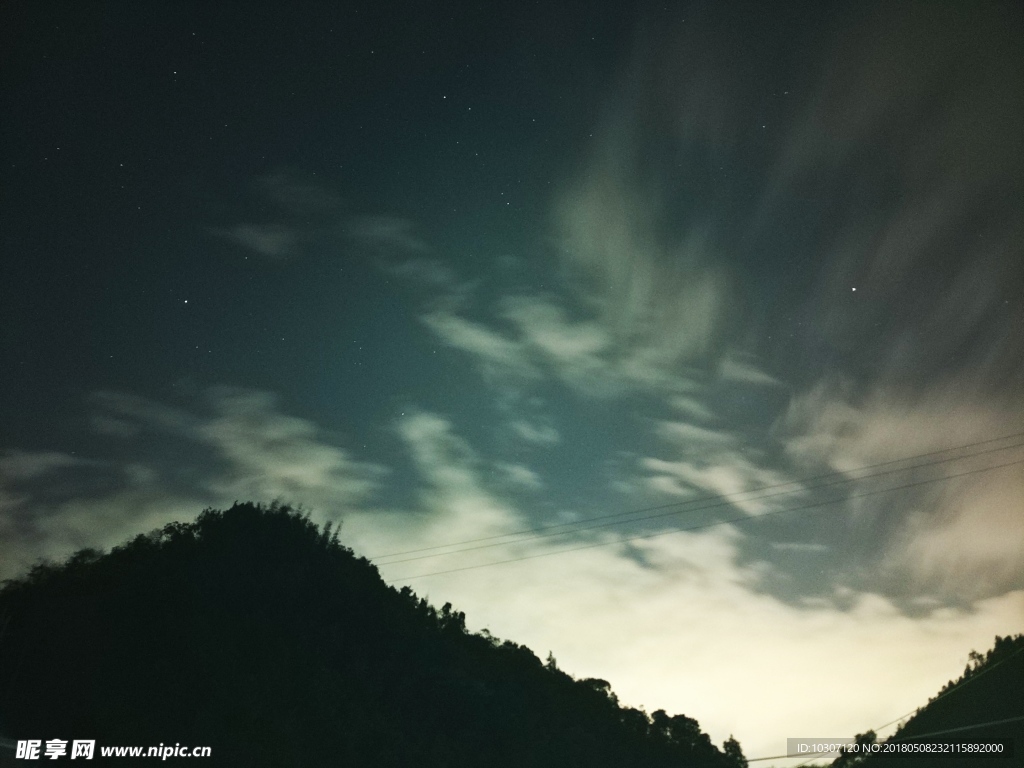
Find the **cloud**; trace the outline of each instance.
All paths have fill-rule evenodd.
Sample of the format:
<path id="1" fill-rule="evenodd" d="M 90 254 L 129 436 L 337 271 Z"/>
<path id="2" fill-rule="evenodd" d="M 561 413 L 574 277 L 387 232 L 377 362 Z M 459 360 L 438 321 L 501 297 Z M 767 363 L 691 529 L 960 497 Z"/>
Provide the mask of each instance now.
<path id="1" fill-rule="evenodd" d="M 758 515 L 790 505 L 803 496 L 804 488 L 793 476 L 762 464 L 756 460 L 761 451 L 752 442 L 738 434 L 707 429 L 684 422 L 662 422 L 656 432 L 679 459 L 672 460 L 647 457 L 640 459 L 640 469 L 646 476 L 645 481 L 651 489 L 664 494 L 693 498 L 711 497 L 711 505 L 723 504 L 715 514 L 721 517 L 730 517 L 730 506 L 752 515 Z M 768 499 L 761 491 L 768 488 L 778 488 L 768 492 Z"/>
<path id="2" fill-rule="evenodd" d="M 143 431 L 150 432 L 154 431 L 175 434 L 190 434 L 200 427 L 200 418 L 194 413 L 133 394 L 124 392 L 99 391 L 89 395 L 89 403 L 92 407 L 91 424 L 102 433 L 110 433 L 110 424 L 119 425 L 113 430 L 114 434 L 119 431 L 127 436 L 134 436 Z"/>
<path id="3" fill-rule="evenodd" d="M 494 466 L 509 486 L 515 489 L 530 491 L 540 491 L 546 486 L 537 472 L 522 464 L 507 462 L 495 462 Z"/>
<path id="4" fill-rule="evenodd" d="M 208 393 L 214 412 L 213 417 L 205 421 L 195 436 L 216 450 L 226 468 L 211 479 L 206 486 L 219 498 L 260 499 L 275 498 L 298 499 L 321 510 L 340 511 L 364 501 L 376 488 L 384 472 L 382 467 L 353 460 L 346 451 L 323 440 L 317 427 L 310 421 L 278 413 L 273 395 L 248 390 L 217 388 Z"/>
<path id="5" fill-rule="evenodd" d="M 857 508 L 861 523 L 855 530 L 861 541 L 868 541 L 875 555 L 866 559 L 876 570 L 877 584 L 911 594 L 930 594 L 941 598 L 970 601 L 1024 587 L 1020 563 L 1024 561 L 1024 515 L 1020 512 L 1024 489 L 1019 466 L 958 477 L 953 476 L 1024 458 L 1018 439 L 995 440 L 1002 435 L 1024 434 L 1024 419 L 1014 403 L 965 396 L 971 387 L 951 384 L 910 397 L 895 390 L 875 389 L 854 399 L 849 386 L 835 380 L 794 399 L 783 425 L 786 447 L 802 466 L 827 466 L 857 478 L 859 468 L 919 455 L 932 466 L 899 475 L 900 481 L 933 479 L 941 481 L 906 491 L 894 501 L 880 500 Z M 981 443 L 975 448 L 946 451 L 970 443 Z M 854 488 L 871 487 L 862 482 Z"/>
<path id="6" fill-rule="evenodd" d="M 605 118 L 596 128 L 597 138 L 582 170 L 564 192 L 556 210 L 556 221 L 563 238 L 563 258 L 576 273 L 586 294 L 618 341 L 659 345 L 669 341 L 668 350 L 684 356 L 700 356 L 710 351 L 728 292 L 727 275 L 719 269 L 714 236 L 705 222 L 692 221 L 690 226 L 668 232 L 664 218 L 686 212 L 669 212 L 657 184 L 648 183 L 644 159 L 638 149 L 648 131 L 659 130 L 646 116 L 644 101 L 651 96 L 643 82 L 629 82 L 624 90 L 628 95 L 613 100 Z M 673 333 L 669 340 L 656 339 L 654 334 L 670 325 Z"/>
<path id="7" fill-rule="evenodd" d="M 450 346 L 468 353 L 475 357 L 485 376 L 493 381 L 500 382 L 510 375 L 519 380 L 538 379 L 539 372 L 527 348 L 519 341 L 508 338 L 480 323 L 472 322 L 448 311 L 436 311 L 422 317 L 422 321 L 437 337 Z"/>
<path id="8" fill-rule="evenodd" d="M 680 366 L 711 367 L 725 348 L 738 342 L 737 331 L 747 311 L 737 290 L 734 246 L 722 213 L 705 202 L 717 198 L 716 190 L 703 187 L 704 175 L 693 167 L 705 164 L 704 151 L 724 134 L 721 117 L 723 97 L 709 84 L 719 79 L 705 61 L 721 59 L 705 43 L 674 40 L 671 35 L 641 35 L 630 61 L 625 65 L 592 130 L 592 137 L 572 177 L 562 184 L 551 215 L 562 267 L 580 304 L 593 313 L 625 369 L 640 364 L 646 369 L 644 377 L 655 381 L 674 376 Z M 694 61 L 678 66 L 665 62 L 679 51 L 691 51 Z"/>
<path id="9" fill-rule="evenodd" d="M 609 96 L 576 172 L 564 185 L 552 212 L 573 299 L 609 340 L 598 360 L 631 359 L 633 375 L 617 394 L 635 394 L 643 381 L 681 416 L 670 426 L 655 416 L 657 435 L 670 444 L 667 456 L 642 452 L 636 471 L 651 492 L 689 496 L 697 490 L 724 495 L 835 469 L 850 473 L 856 468 L 1020 430 L 1024 375 L 1023 239 L 1024 105 L 1015 86 L 1023 66 L 1015 48 L 1020 17 L 993 5 L 965 15 L 948 9 L 922 16 L 913 6 L 880 5 L 853 11 L 835 26 L 807 24 L 815 39 L 785 25 L 787 40 L 768 40 L 769 49 L 800 51 L 801 71 L 785 72 L 785 85 L 766 83 L 758 57 L 745 55 L 751 31 L 714 12 L 705 13 L 699 38 L 682 22 L 644 33 Z M 1024 587 L 1024 515 L 1018 514 L 1024 494 L 1015 468 L 949 480 L 952 475 L 1000 461 L 995 455 L 842 487 L 832 527 L 851 539 L 834 564 L 837 576 L 892 597 L 932 595 L 961 605 Z M 865 497 L 890 485 L 925 480 L 921 487 Z M 744 511 L 760 515 L 775 504 L 749 502 Z M 753 88 L 764 88 L 756 100 L 742 97 Z"/>
<path id="10" fill-rule="evenodd" d="M 239 224 L 229 228 L 213 229 L 213 233 L 261 256 L 273 259 L 283 259 L 295 255 L 302 241 L 302 235 L 294 229 L 283 225 L 262 224 Z"/>
<path id="11" fill-rule="evenodd" d="M 555 381 L 588 398 L 607 399 L 637 392 L 673 392 L 685 389 L 686 379 L 670 373 L 659 354 L 650 348 L 638 347 L 616 349 L 606 328 L 596 319 L 570 319 L 567 311 L 553 297 L 521 295 L 503 297 L 494 316 L 480 320 L 469 320 L 457 311 L 457 305 L 468 303 L 465 297 L 447 302 L 447 306 L 424 313 L 420 320 L 443 342 L 474 357 L 489 380 L 503 388 L 508 385 L 500 373 L 516 375 L 522 386 L 528 382 Z"/>
<path id="12" fill-rule="evenodd" d="M 702 466 L 690 461 L 673 462 L 650 458 L 644 460 L 643 467 L 652 473 L 648 481 L 652 489 L 689 498 L 711 494 L 712 499 L 720 498 L 729 505 L 740 509 L 751 515 L 759 515 L 777 507 L 779 501 L 765 502 L 754 493 L 764 487 L 777 485 L 786 482 L 780 474 L 759 468 L 731 453 Z M 693 489 L 698 489 L 706 494 L 695 494 Z M 786 499 L 792 505 L 792 496 Z"/>
<path id="13" fill-rule="evenodd" d="M 781 753 L 787 735 L 811 733 L 854 735 L 916 707 L 962 670 L 968 650 L 990 647 L 994 635 L 1016 631 L 1024 606 L 1024 590 L 977 603 L 973 611 L 935 610 L 926 619 L 911 619 L 883 597 L 869 592 L 844 591 L 845 611 L 832 604 L 789 606 L 758 590 L 765 566 L 741 564 L 739 532 L 726 527 L 702 533 L 672 533 L 629 545 L 643 554 L 635 558 L 621 544 L 419 580 L 396 579 L 439 601 L 450 601 L 466 611 L 469 624 L 524 643 L 542 655 L 552 649 L 562 668 L 579 677 L 596 676 L 609 680 L 624 704 L 689 714 L 719 742 L 737 733 L 748 757 Z M 468 554 L 456 558 L 401 564 L 385 570 L 385 575 L 439 570 L 468 563 Z M 519 547 L 521 556 L 554 551 L 558 546 L 541 541 Z M 843 707 L 820 707 L 820 700 L 841 690 Z M 789 706 L 774 706 L 782 696 Z"/>
<path id="14" fill-rule="evenodd" d="M 579 677 L 595 676 L 610 680 L 622 702 L 692 715 L 719 743 L 732 733 L 740 736 L 747 756 L 783 753 L 785 736 L 812 733 L 854 735 L 918 706 L 964 668 L 968 650 L 989 648 L 994 635 L 1016 632 L 1024 607 L 1024 589 L 980 601 L 967 611 L 931 604 L 925 615 L 912 618 L 880 594 L 838 586 L 832 599 L 787 605 L 762 588 L 775 567 L 742 556 L 746 535 L 728 525 L 697 533 L 669 532 L 624 544 L 609 532 L 588 535 L 587 543 L 606 545 L 565 553 L 581 540 L 556 538 L 524 540 L 510 534 L 523 528 L 522 512 L 485 483 L 488 465 L 446 418 L 421 411 L 397 425 L 411 452 L 424 484 L 416 522 L 369 512 L 354 514 L 345 529 L 366 553 L 400 552 L 462 541 L 501 546 L 444 554 L 460 547 L 447 547 L 376 560 L 383 563 L 430 554 L 427 558 L 381 566 L 384 576 L 395 585 L 408 584 L 437 603 L 450 601 L 466 612 L 469 625 L 526 644 L 542 656 L 552 649 L 562 668 Z M 822 545 L 783 541 L 777 550 L 803 559 L 824 551 Z M 519 562 L 417 579 L 415 575 L 512 559 L 527 558 Z M 842 690 L 843 707 L 820 707 L 828 691 Z M 781 695 L 790 706 L 774 707 Z"/>
<path id="15" fill-rule="evenodd" d="M 96 395 L 93 408 L 133 427 L 126 437 L 132 460 L 105 462 L 117 480 L 101 492 L 42 503 L 33 482 L 60 488 L 81 460 L 55 452 L 17 455 L 0 462 L 0 490 L 24 480 L 25 508 L 32 509 L 33 531 L 18 530 L 7 515 L 0 538 L 3 563 L 20 564 L 38 555 L 61 556 L 80 546 L 109 546 L 136 532 L 195 515 L 196 510 L 234 492 L 300 492 L 303 498 L 343 499 L 352 504 L 345 517 L 345 542 L 372 556 L 495 536 L 502 546 L 381 567 L 393 584 L 408 583 L 436 603 L 450 601 L 466 612 L 470 625 L 526 644 L 541 654 L 554 650 L 561 667 L 576 675 L 608 678 L 624 703 L 693 715 L 718 742 L 737 733 L 748 755 L 778 754 L 785 735 L 813 733 L 853 734 L 917 706 L 964 666 L 967 650 L 988 648 L 993 635 L 1014 632 L 1024 609 L 1024 590 L 977 601 L 969 612 L 932 605 L 924 617 L 910 618 L 882 595 L 866 590 L 841 589 L 842 611 L 832 599 L 789 606 L 762 588 L 775 566 L 741 557 L 747 537 L 729 525 L 698 533 L 673 532 L 624 544 L 608 531 L 563 539 L 525 539 L 510 534 L 530 526 L 505 480 L 515 477 L 529 485 L 538 478 L 523 465 L 489 461 L 443 415 L 411 410 L 394 425 L 410 456 L 419 482 L 412 509 L 370 509 L 364 502 L 381 470 L 354 460 L 310 422 L 281 412 L 274 398 L 265 392 L 216 387 L 185 407 L 118 393 Z M 684 450 L 738 451 L 741 438 L 668 421 L 663 425 L 666 441 Z M 147 435 L 158 437 L 161 446 L 180 441 L 193 460 L 195 494 L 174 493 L 171 467 L 147 445 Z M 555 552 L 559 555 L 419 580 L 406 576 Z M 820 707 L 822 685 L 843 690 L 843 707 Z M 799 557 L 813 556 L 817 546 L 783 542 L 776 548 Z M 606 545 L 570 553 L 562 549 L 582 543 Z M 781 695 L 794 706 L 772 707 Z"/>
<path id="16" fill-rule="evenodd" d="M 108 548 L 133 535 L 175 520 L 190 520 L 205 506 L 227 506 L 236 500 L 270 501 L 276 498 L 313 507 L 320 519 L 337 517 L 371 498 L 386 470 L 379 465 L 354 460 L 346 451 L 326 438 L 312 422 L 281 413 L 269 393 L 231 388 L 212 388 L 187 407 L 168 405 L 127 393 L 101 392 L 90 397 L 94 426 L 118 441 L 123 458 L 108 455 L 101 459 L 74 457 L 56 452 L 15 452 L 0 459 L 0 533 L 1 577 L 12 577 L 40 558 L 60 559 L 83 547 Z"/>
<path id="17" fill-rule="evenodd" d="M 724 356 L 720 361 L 719 374 L 724 380 L 765 387 L 776 387 L 787 388 L 787 385 L 778 378 L 766 372 L 759 361 L 753 355 L 744 355 L 733 352 Z"/>
<path id="18" fill-rule="evenodd" d="M 211 228 L 210 234 L 233 243 L 252 254 L 273 261 L 283 261 L 302 255 L 316 242 L 336 240 L 338 228 L 345 216 L 345 207 L 341 198 L 321 183 L 295 169 L 284 169 L 255 178 L 250 195 L 258 201 L 262 221 L 247 221 L 228 226 Z"/>
<path id="19" fill-rule="evenodd" d="M 54 453 L 24 453 L 19 456 L 16 466 L 0 461 L 0 579 L 12 578 L 23 573 L 40 560 L 59 560 L 84 547 L 104 549 L 122 543 L 127 538 L 177 519 L 191 519 L 205 504 L 202 495 L 168 495 L 164 483 L 138 464 L 72 458 L 67 461 L 53 461 Z M 25 465 L 34 466 L 30 475 L 20 471 Z"/>
<path id="20" fill-rule="evenodd" d="M 776 550 L 790 551 L 795 552 L 828 552 L 830 548 L 824 544 L 800 542 L 772 542 L 771 547 Z"/>
<path id="21" fill-rule="evenodd" d="M 558 215 L 565 233 L 564 260 L 578 275 L 584 297 L 618 351 L 651 365 L 670 369 L 680 363 L 703 363 L 714 357 L 722 340 L 730 294 L 730 279 L 715 255 L 716 247 L 710 234 L 697 229 L 681 236 L 679 240 L 666 242 L 657 237 L 658 226 L 650 211 L 658 205 L 627 188 L 635 182 L 628 177 L 618 162 L 598 158 L 575 190 L 567 194 Z M 604 154 L 612 156 L 629 149 L 615 146 L 612 138 Z"/>
<path id="22" fill-rule="evenodd" d="M 412 283 L 450 291 L 457 291 L 459 288 L 457 274 L 443 262 L 437 259 L 421 258 L 413 258 L 398 262 L 389 267 L 390 273 L 408 280 Z"/>
<path id="23" fill-rule="evenodd" d="M 603 428 L 610 422 L 580 401 L 612 400 L 634 419 L 631 437 L 604 450 L 635 457 L 617 486 L 658 496 L 729 495 L 750 516 L 782 508 L 782 499 L 741 500 L 761 487 L 838 469 L 851 481 L 827 494 L 806 489 L 802 500 L 836 502 L 817 544 L 833 547 L 844 534 L 850 540 L 833 561 L 836 577 L 887 595 L 968 602 L 1022 587 L 1019 515 L 1021 488 L 1001 475 L 948 479 L 962 469 L 982 467 L 984 460 L 854 482 L 856 468 L 1018 430 L 1024 366 L 1021 178 L 1024 109 L 1015 85 L 1021 64 L 1004 6 L 960 15 L 880 4 L 832 23 L 824 14 L 776 39 L 757 29 L 757 44 L 792 52 L 801 65 L 773 83 L 752 47 L 754 31 L 715 11 L 706 12 L 699 35 L 681 20 L 643 31 L 601 110 L 589 141 L 552 203 L 551 225 L 557 244 L 555 278 L 538 266 L 536 285 L 499 290 L 425 313 L 424 321 L 436 336 L 475 359 L 490 385 L 504 392 L 515 379 L 519 402 L 540 391 L 553 412 L 585 413 Z M 880 494 L 889 485 L 925 480 L 925 486 Z M 530 428 L 511 427 L 529 441 Z M 966 540 L 972 525 L 985 529 Z"/>
<path id="24" fill-rule="evenodd" d="M 254 189 L 259 196 L 272 203 L 281 210 L 298 217 L 331 218 L 345 207 L 344 199 L 323 183 L 313 179 L 310 175 L 294 168 L 283 168 L 259 177 L 255 180 Z"/>
<path id="25" fill-rule="evenodd" d="M 907 519 L 903 528 L 888 548 L 884 565 L 894 578 L 909 582 L 913 591 L 958 596 L 970 600 L 997 594 L 1022 583 L 1020 564 L 1024 559 L 1024 516 L 1020 508 L 1020 499 L 1024 497 L 1024 481 L 1020 464 L 986 476 L 984 480 L 971 480 L 953 483 L 937 507 L 918 511 Z"/>
<path id="26" fill-rule="evenodd" d="M 909 390 L 927 388 L 934 380 L 958 376 L 962 385 L 970 378 L 989 392 L 1015 390 L 1019 398 L 1024 356 L 1021 334 L 1024 309 L 1014 298 L 1024 287 L 1020 270 L 1024 209 L 1020 204 L 1024 171 L 1024 105 L 1014 85 L 1024 74 L 1016 48 L 1020 18 L 1006 5 L 990 5 L 962 14 L 949 6 L 921 15 L 915 5 L 877 4 L 869 17 L 855 14 L 824 57 L 786 129 L 752 227 L 761 237 L 802 208 L 802 218 L 819 206 L 802 202 L 812 197 L 828 204 L 814 215 L 823 224 L 816 240 L 823 258 L 804 306 L 805 327 L 818 343 L 799 362 L 819 375 L 822 364 L 818 350 L 829 348 L 828 364 L 842 364 L 844 373 Z"/>
<path id="27" fill-rule="evenodd" d="M 457 548 L 460 541 L 498 538 L 521 529 L 526 521 L 511 500 L 490 487 L 509 492 L 508 479 L 513 478 L 520 485 L 537 481 L 537 477 L 527 468 L 512 464 L 499 465 L 500 477 L 485 482 L 486 463 L 467 441 L 456 433 L 450 420 L 437 414 L 424 411 L 407 411 L 393 427 L 406 446 L 416 471 L 416 504 L 412 510 L 377 509 L 354 513 L 346 518 L 346 541 L 358 551 L 371 557 L 383 569 L 407 569 L 410 565 L 403 562 L 413 549 L 414 566 L 421 561 L 423 548 L 432 548 L 434 554 Z M 457 564 L 485 562 L 494 555 L 515 550 L 514 537 L 502 547 L 469 552 L 458 557 Z"/>
<path id="28" fill-rule="evenodd" d="M 503 315 L 517 326 L 528 343 L 554 360 L 569 365 L 588 365 L 585 361 L 592 359 L 607 347 L 609 341 L 599 326 L 594 323 L 570 323 L 560 308 L 545 300 L 527 297 L 510 297 L 503 302 Z"/>
<path id="29" fill-rule="evenodd" d="M 705 423 L 717 421 L 719 419 L 709 405 L 698 398 L 690 395 L 678 395 L 668 398 L 668 403 L 672 409 L 678 412 L 689 421 L 695 421 Z"/>
<path id="30" fill-rule="evenodd" d="M 346 224 L 349 237 L 360 244 L 383 256 L 403 255 L 430 251 L 426 243 L 413 234 L 414 225 L 412 221 L 401 217 L 377 215 L 379 216 L 354 216 L 349 218 Z"/>
<path id="31" fill-rule="evenodd" d="M 544 446 L 554 445 L 562 441 L 559 433 L 553 426 L 543 423 L 537 423 L 522 419 L 517 419 L 507 425 L 517 437 L 528 443 Z"/>
<path id="32" fill-rule="evenodd" d="M 615 387 L 611 380 L 618 378 L 612 366 L 603 354 L 609 346 L 609 339 L 603 329 L 594 322 L 575 322 L 568 319 L 562 309 L 549 300 L 537 297 L 515 296 L 503 300 L 501 315 L 517 329 L 520 343 L 529 350 L 532 357 L 542 361 L 553 375 L 575 389 L 590 394 L 599 394 Z"/>
<path id="33" fill-rule="evenodd" d="M 688 422 L 674 421 L 665 421 L 657 425 L 657 432 L 664 440 L 685 448 L 688 455 L 708 455 L 708 452 L 717 453 L 737 445 L 739 441 L 738 436 L 727 431 L 710 429 L 694 425 Z"/>
<path id="34" fill-rule="evenodd" d="M 42 452 L 8 451 L 0 460 L 0 476 L 12 481 L 29 480 L 35 479 L 41 476 L 64 468 L 90 466 L 92 462 L 62 452 Z"/>
<path id="35" fill-rule="evenodd" d="M 448 277 L 442 264 L 424 257 L 432 249 L 414 233 L 415 226 L 413 220 L 393 215 L 366 215 L 353 212 L 341 196 L 332 190 L 329 185 L 295 169 L 286 169 L 258 177 L 253 181 L 250 196 L 258 205 L 260 219 L 209 229 L 210 234 L 239 246 L 250 253 L 270 260 L 279 261 L 300 256 L 313 250 L 330 252 L 340 250 L 371 260 L 377 267 L 394 273 L 411 270 L 435 279 Z"/>

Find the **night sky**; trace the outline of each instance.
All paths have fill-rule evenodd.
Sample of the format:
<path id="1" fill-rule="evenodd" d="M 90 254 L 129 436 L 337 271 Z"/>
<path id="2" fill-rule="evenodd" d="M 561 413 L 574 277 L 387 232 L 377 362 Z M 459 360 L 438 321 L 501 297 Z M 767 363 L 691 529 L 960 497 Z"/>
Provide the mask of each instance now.
<path id="1" fill-rule="evenodd" d="M 386 580 L 466 611 L 469 626 L 526 644 L 573 675 L 608 679 L 625 704 L 689 714 L 719 743 L 733 733 L 749 758 L 782 753 L 787 737 L 850 736 L 919 707 L 996 636 L 1024 631 L 1024 10 L 1018 2 L 694 3 L 71 3 L 5 2 L 0 24 L 0 579 L 86 546 L 104 548 L 209 506 L 280 499 L 342 524 L 341 540 L 379 565 Z"/>

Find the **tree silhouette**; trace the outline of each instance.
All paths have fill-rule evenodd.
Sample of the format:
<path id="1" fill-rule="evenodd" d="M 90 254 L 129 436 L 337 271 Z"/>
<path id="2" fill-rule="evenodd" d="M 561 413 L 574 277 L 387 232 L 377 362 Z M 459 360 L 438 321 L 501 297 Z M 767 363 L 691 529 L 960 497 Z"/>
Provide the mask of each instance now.
<path id="1" fill-rule="evenodd" d="M 844 751 L 832 764 L 833 768 L 847 768 L 861 764 L 867 760 L 869 753 L 867 748 L 876 743 L 877 737 L 874 731 L 869 730 L 865 733 L 855 735 L 855 748 L 848 751 Z"/>
<path id="2" fill-rule="evenodd" d="M 996 637 L 993 648 L 983 655 L 971 650 L 963 677 L 949 683 L 908 721 L 900 726 L 887 742 L 910 742 L 920 744 L 958 742 L 991 743 L 1001 742 L 1009 748 L 1019 749 L 1024 743 L 1024 652 L 1024 634 L 1011 637 Z M 990 755 L 958 754 L 949 757 L 921 756 L 910 757 L 873 755 L 859 761 L 836 762 L 832 765 L 885 766 L 895 768 L 900 766 L 947 765 L 962 768 L 984 767 L 1012 762 L 1009 758 L 994 759 Z M 1021 761 L 1017 752 L 1012 760 Z"/>
<path id="3" fill-rule="evenodd" d="M 693 719 L 620 707 L 607 681 L 577 680 L 515 642 L 467 632 L 465 615 L 447 603 L 439 611 L 408 588 L 388 588 L 372 565 L 340 544 L 337 526 L 318 527 L 304 514 L 285 505 L 236 504 L 225 511 L 206 509 L 191 523 L 173 523 L 104 553 L 84 549 L 60 565 L 42 564 L 0 589 L 0 720 L 9 738 L 94 738 L 98 745 L 178 743 L 213 747 L 212 766 L 318 766 L 340 764 L 367 766 L 615 766 L 736 768 L 745 764 L 739 745 L 732 739 L 719 751 Z"/>

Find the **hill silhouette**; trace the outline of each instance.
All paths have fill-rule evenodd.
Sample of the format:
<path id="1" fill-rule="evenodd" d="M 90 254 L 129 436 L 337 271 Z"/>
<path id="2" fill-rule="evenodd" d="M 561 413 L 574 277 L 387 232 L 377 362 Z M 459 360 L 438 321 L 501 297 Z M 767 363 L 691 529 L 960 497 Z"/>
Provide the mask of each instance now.
<path id="1" fill-rule="evenodd" d="M 105 553 L 83 549 L 61 565 L 42 564 L 0 589 L 0 732 L 10 739 L 94 739 L 98 745 L 199 745 L 213 748 L 204 765 L 273 766 L 537 766 L 613 766 L 737 768 L 746 764 L 738 743 L 731 739 L 719 750 L 691 717 L 621 707 L 606 680 L 576 680 L 522 645 L 466 630 L 464 615 L 448 604 L 437 610 L 406 587 L 397 591 L 384 583 L 374 566 L 340 544 L 337 535 L 286 505 L 237 504 L 224 511 L 207 509 L 192 523 L 174 523 Z"/>
<path id="2" fill-rule="evenodd" d="M 1001 765 L 1024 765 L 1024 634 L 1011 637 L 996 637 L 994 647 L 983 655 L 971 650 L 969 663 L 960 679 L 950 682 L 922 708 L 885 741 L 890 744 L 905 742 L 916 744 L 963 742 L 988 743 L 1000 742 L 1013 744 L 1013 758 L 994 758 L 960 754 L 953 757 L 891 757 L 844 755 L 831 764 L 836 768 L 847 768 L 851 766 L 899 768 L 903 766 L 946 765 L 962 768 L 994 768 Z M 859 741 L 873 743 L 876 734 L 870 732 L 857 736 Z"/>

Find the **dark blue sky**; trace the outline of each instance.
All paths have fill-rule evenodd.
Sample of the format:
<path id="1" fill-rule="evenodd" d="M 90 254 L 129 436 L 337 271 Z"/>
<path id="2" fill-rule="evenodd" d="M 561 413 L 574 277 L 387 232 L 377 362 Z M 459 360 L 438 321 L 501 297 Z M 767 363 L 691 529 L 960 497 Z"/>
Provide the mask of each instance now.
<path id="1" fill-rule="evenodd" d="M 384 577 L 461 606 L 472 624 L 555 653 L 568 671 L 609 679 L 627 702 L 690 713 L 720 740 L 733 731 L 751 756 L 788 734 L 863 731 L 917 704 L 960 669 L 968 651 L 1024 625 L 1024 439 L 1024 321 L 1021 8 L 1015 3 L 825 3 L 292 5 L 7 3 L 2 13 L 0 247 L 0 578 L 84 546 L 109 547 L 134 534 L 236 499 L 284 499 L 343 522 L 343 539 L 380 564 Z M 804 702 L 766 716 L 762 692 L 833 676 L 835 659 L 846 658 L 848 700 L 828 714 Z M 866 669 L 892 670 L 892 691 L 865 686 Z M 734 689 L 714 688 L 739 657 L 750 659 Z M 511 536 L 518 531 L 569 523 L 560 538 Z M 386 554 L 446 545 L 413 562 Z M 787 663 L 807 667 L 793 678 L 776 679 Z"/>

